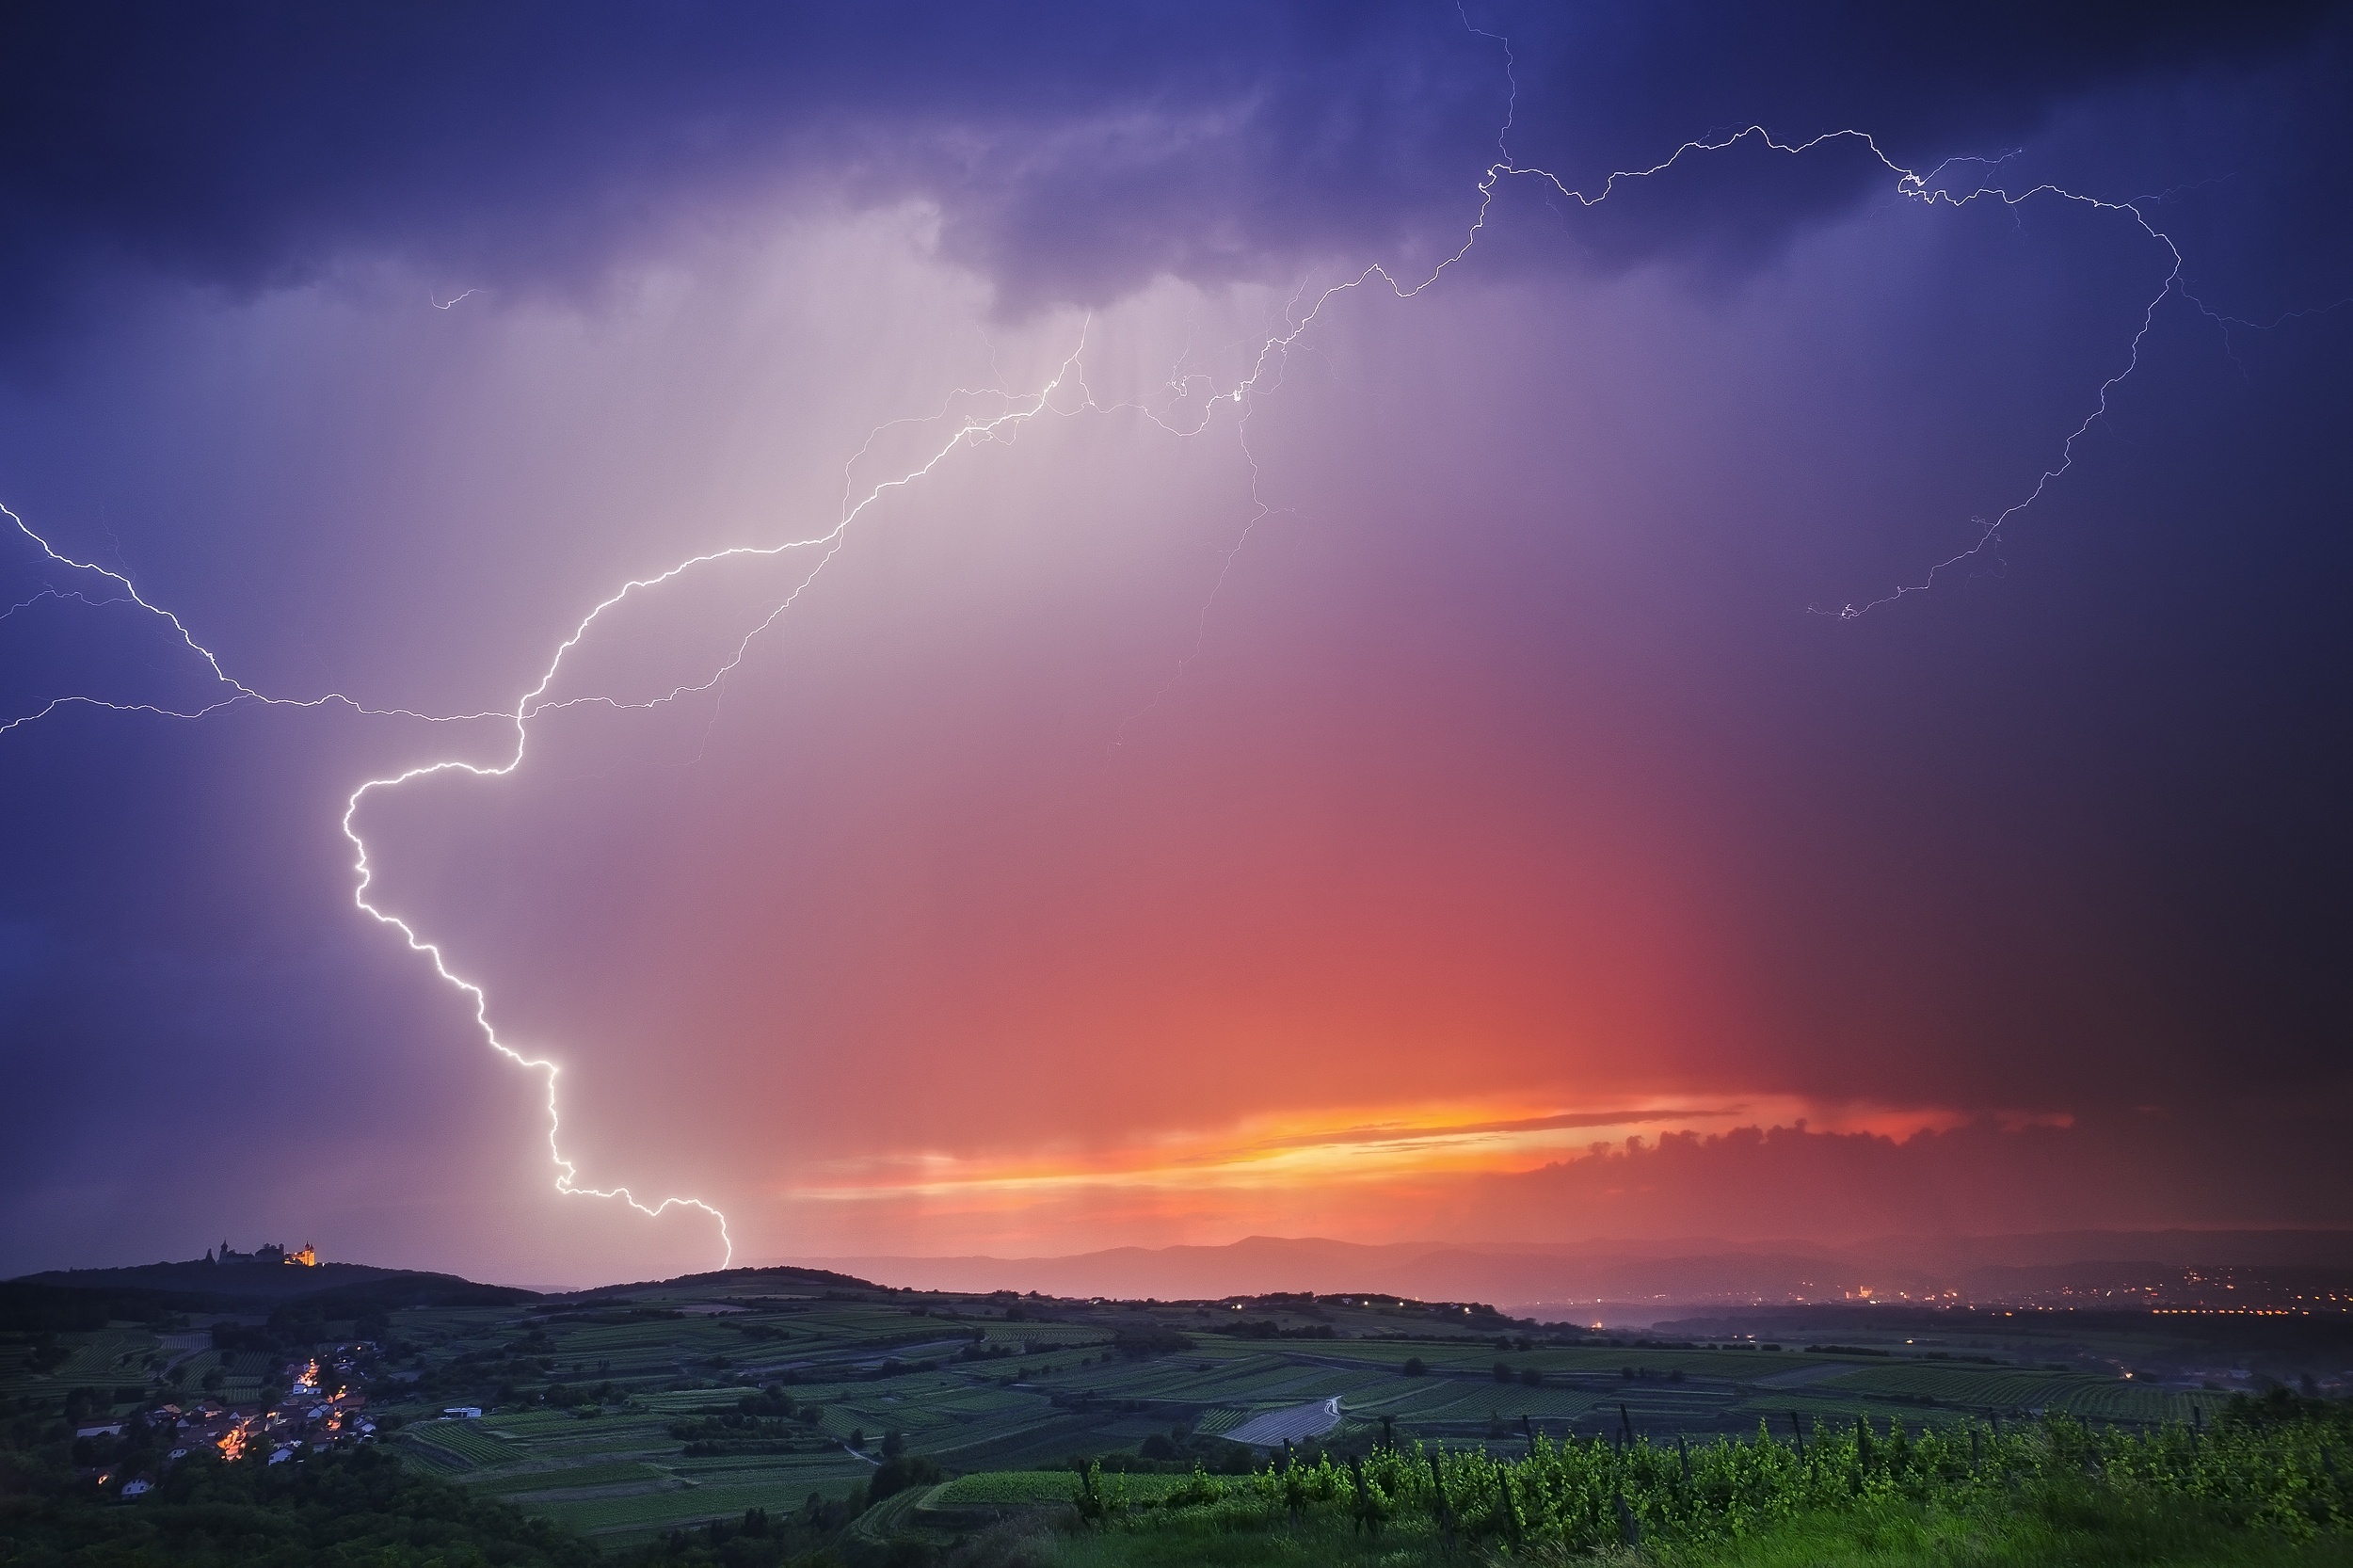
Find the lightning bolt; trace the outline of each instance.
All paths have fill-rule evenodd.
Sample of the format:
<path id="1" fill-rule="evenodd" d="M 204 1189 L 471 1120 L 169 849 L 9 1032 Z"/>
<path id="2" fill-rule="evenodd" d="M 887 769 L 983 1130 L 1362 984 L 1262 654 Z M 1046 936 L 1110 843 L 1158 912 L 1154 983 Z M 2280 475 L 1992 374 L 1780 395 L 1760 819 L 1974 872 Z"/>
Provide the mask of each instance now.
<path id="1" fill-rule="evenodd" d="M 199 658 L 210 673 L 216 688 L 226 688 L 215 700 L 191 708 L 171 708 L 159 703 L 123 703 L 76 694 L 52 698 L 35 710 L 0 723 L 0 737 L 66 708 L 91 707 L 110 712 L 192 720 L 241 703 L 303 709 L 338 705 L 364 716 L 410 718 L 443 723 L 504 716 L 498 713 L 435 715 L 402 708 L 371 708 L 339 692 L 305 699 L 267 696 L 229 675 L 216 653 L 198 640 L 176 614 L 145 599 L 126 574 L 62 553 L 12 509 L 0 503 L 0 516 L 40 551 L 48 562 L 73 571 L 89 573 L 114 584 L 120 591 L 94 600 L 85 593 L 46 587 L 0 615 L 0 620 L 45 600 L 74 601 L 96 607 L 127 602 L 168 625 L 177 641 Z"/>
<path id="2" fill-rule="evenodd" d="M 1509 39 L 1470 25 L 1467 29 L 1501 46 L 1510 96 L 1492 161 L 1476 181 L 1477 206 L 1461 246 L 1413 281 L 1376 263 L 1311 295 L 1304 283 L 1248 360 L 1248 371 L 1227 385 L 1177 362 L 1159 401 L 1097 402 L 1085 381 L 1082 363 L 1088 330 L 1041 387 L 1019 395 L 998 388 L 954 390 L 933 414 L 879 424 L 846 463 L 840 516 L 825 531 L 772 544 L 731 547 L 691 555 L 654 574 L 631 579 L 587 611 L 556 648 L 536 681 L 506 710 L 454 715 L 368 706 L 340 692 L 302 699 L 268 695 L 235 679 L 175 614 L 145 599 L 125 573 L 64 554 L 4 504 L 0 512 L 55 565 L 110 584 L 102 599 L 49 587 L 0 615 L 0 619 L 45 600 L 129 604 L 162 621 L 211 674 L 216 696 L 188 708 L 65 695 L 0 725 L 0 737 L 72 705 L 191 721 L 243 702 L 296 709 L 338 705 L 363 715 L 451 723 L 496 720 L 513 733 L 504 761 L 433 760 L 361 783 L 347 795 L 340 825 L 353 851 L 354 905 L 429 960 L 438 978 L 466 997 L 482 1040 L 515 1066 L 543 1075 L 549 1155 L 558 1193 L 616 1199 L 651 1219 L 676 1208 L 697 1210 L 714 1222 L 728 1264 L 733 1245 L 725 1213 L 698 1196 L 666 1196 L 648 1204 L 625 1186 L 588 1186 L 563 1149 L 556 1060 L 520 1048 L 498 1032 L 486 987 L 453 968 L 444 950 L 398 915 L 371 901 L 376 870 L 357 820 L 370 796 L 448 773 L 489 780 L 512 776 L 526 760 L 533 719 L 580 705 L 645 710 L 722 688 L 760 637 L 786 616 L 836 555 L 859 520 L 891 495 L 919 484 L 961 450 L 1014 439 L 1021 427 L 1039 418 L 1133 412 L 1177 438 L 1200 437 L 1225 409 L 1235 410 L 1237 442 L 1251 473 L 1250 508 L 1203 603 L 1193 644 L 1153 698 L 1121 725 L 1113 744 L 1168 692 L 1203 648 L 1211 606 L 1257 528 L 1274 513 L 1259 492 L 1260 470 L 1248 427 L 1258 399 L 1279 389 L 1289 353 L 1340 296 L 1379 284 L 1401 301 L 1421 295 L 1474 249 L 1503 181 L 1530 181 L 1586 210 L 1601 205 L 1623 184 L 1654 179 L 1692 159 L 1750 143 L 1794 158 L 1839 142 L 1861 145 L 1892 175 L 1897 195 L 1933 208 L 1996 202 L 2013 209 L 2037 200 L 2075 204 L 2129 220 L 2165 252 L 2168 264 L 2117 369 L 2100 383 L 2089 409 L 2025 495 L 1985 523 L 1976 544 L 1879 599 L 1819 613 L 1849 620 L 1933 588 L 1942 574 L 1995 547 L 2005 525 L 2033 505 L 2073 465 L 2076 443 L 2106 414 L 2110 393 L 2136 370 L 2158 309 L 2182 287 L 2183 253 L 2134 201 L 2103 200 L 2045 183 L 2016 191 L 1983 181 L 1964 190 L 1942 183 L 1945 169 L 1971 163 L 1996 171 L 2007 159 L 1953 158 L 1923 173 L 1899 164 L 1867 132 L 1846 128 L 1786 143 L 1755 123 L 1725 136 L 1688 141 L 1650 167 L 1611 172 L 1589 194 L 1546 169 L 1515 162 L 1508 143 L 1516 115 L 1517 81 Z M 550 696 L 566 661 L 609 611 L 699 570 L 796 552 L 808 554 L 809 568 L 745 633 L 708 678 L 634 703 L 593 694 L 558 699 Z M 853 476 L 885 433 L 902 425 L 944 424 L 951 427 L 921 460 L 859 492 Z M 469 290 L 433 307 L 446 312 L 479 290 Z M 991 398 L 994 412 L 958 412 Z"/>

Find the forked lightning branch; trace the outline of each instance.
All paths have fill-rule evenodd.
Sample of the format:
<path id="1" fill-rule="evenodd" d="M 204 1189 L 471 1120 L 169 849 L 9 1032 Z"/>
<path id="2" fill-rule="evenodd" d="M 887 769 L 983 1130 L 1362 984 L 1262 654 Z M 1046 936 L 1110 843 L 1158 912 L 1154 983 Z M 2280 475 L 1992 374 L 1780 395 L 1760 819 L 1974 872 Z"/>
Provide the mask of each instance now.
<path id="1" fill-rule="evenodd" d="M 589 1185 L 564 1151 L 557 1061 L 516 1047 L 500 1035 L 485 986 L 454 968 L 443 948 L 401 916 L 371 901 L 376 867 L 358 822 L 370 796 L 430 776 L 456 773 L 488 780 L 512 775 L 525 763 L 534 718 L 578 705 L 646 710 L 716 689 L 744 663 L 755 642 L 788 614 L 865 518 L 894 493 L 918 484 L 962 450 L 1004 439 L 1043 416 L 1137 414 L 1180 439 L 1206 435 L 1223 408 L 1233 411 L 1238 447 L 1253 473 L 1253 512 L 1241 524 L 1226 567 L 1267 511 L 1256 499 L 1257 466 L 1247 430 L 1255 399 L 1276 389 L 1287 352 L 1310 331 L 1334 298 L 1378 282 L 1399 299 L 1412 299 L 1474 249 L 1499 185 L 1506 180 L 1536 181 L 1586 210 L 1597 206 L 1624 183 L 1660 177 L 1685 161 L 1751 142 L 1795 158 L 1834 143 L 1860 143 L 1893 175 L 1897 195 L 1925 204 L 1958 209 L 1991 200 L 2012 207 L 2039 200 L 2081 205 L 2135 225 L 2160 250 L 2164 273 L 2116 367 L 2025 495 L 1982 526 L 1975 545 L 1877 600 L 1827 612 L 1848 619 L 1935 586 L 1939 575 L 1993 547 L 2006 524 L 2033 505 L 2072 465 L 2077 442 L 2105 412 L 2111 392 L 2136 368 L 2158 308 L 2180 288 L 2184 257 L 2133 201 L 2110 201 L 2045 184 L 2014 192 L 1991 183 L 1961 189 L 1942 183 L 1955 166 L 1999 168 L 1999 161 L 1954 158 L 1924 174 L 1897 164 L 1865 131 L 1842 130 L 1786 144 L 1754 124 L 1722 138 L 1687 142 L 1651 167 L 1614 172 L 1588 194 L 1544 169 L 1514 163 L 1508 149 L 1509 110 L 1496 142 L 1500 155 L 1476 181 L 1477 207 L 1462 245 L 1410 284 L 1379 264 L 1369 265 L 1288 312 L 1284 331 L 1263 339 L 1243 376 L 1213 392 L 1195 418 L 1178 418 L 1177 408 L 1194 406 L 1201 375 L 1172 375 L 1167 403 L 1100 402 L 1084 376 L 1085 333 L 1044 384 L 1026 393 L 959 389 L 927 420 L 888 422 L 873 434 L 911 422 L 947 427 L 923 460 L 857 494 L 846 488 L 839 517 L 821 532 L 773 544 L 708 551 L 624 584 L 581 616 L 510 711 L 441 714 L 368 706 L 342 693 L 294 698 L 264 693 L 237 679 L 173 611 L 147 600 L 125 573 L 62 552 L 13 510 L 0 510 L 41 553 L 42 566 L 103 586 L 96 595 L 48 585 L 33 598 L 126 603 L 168 625 L 179 644 L 207 670 L 214 693 L 200 703 L 125 702 L 69 692 L 0 723 L 0 737 L 69 707 L 191 721 L 244 702 L 295 708 L 339 706 L 361 714 L 449 724 L 497 719 L 512 729 L 512 749 L 495 765 L 444 757 L 359 784 L 344 801 L 341 823 L 352 846 L 356 908 L 398 933 L 467 1001 L 483 1040 L 507 1061 L 545 1078 L 548 1148 L 557 1192 L 618 1200 L 651 1219 L 680 1208 L 709 1215 L 729 1263 L 733 1246 L 725 1213 L 703 1198 L 683 1194 L 644 1201 L 627 1185 Z M 765 610 L 707 679 L 634 703 L 600 696 L 551 696 L 566 661 L 610 610 L 689 576 L 748 561 L 797 554 L 809 562 L 798 580 Z M 978 401 L 994 409 L 984 417 L 953 412 Z M 872 450 L 873 436 L 844 472 Z"/>

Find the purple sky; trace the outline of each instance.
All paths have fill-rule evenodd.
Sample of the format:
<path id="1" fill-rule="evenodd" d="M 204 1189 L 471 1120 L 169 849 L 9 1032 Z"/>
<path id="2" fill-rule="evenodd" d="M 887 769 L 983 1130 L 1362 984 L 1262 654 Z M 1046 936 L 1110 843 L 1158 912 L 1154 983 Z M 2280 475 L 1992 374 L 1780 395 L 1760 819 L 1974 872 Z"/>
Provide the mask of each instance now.
<path id="1" fill-rule="evenodd" d="M 440 761 L 504 770 L 513 715 L 584 616 L 631 581 L 715 552 L 597 616 L 543 690 L 522 762 L 497 777 L 448 770 L 368 793 L 376 906 L 481 986 L 501 1038 L 558 1064 L 562 1154 L 583 1184 L 723 1209 L 739 1258 L 1048 1252 L 1255 1233 L 1557 1240 L 2345 1223 L 2348 334 L 2353 283 L 2341 8 L 1961 14 L 1830 8 L 1768 24 L 1742 7 L 1040 9 L 984 25 L 951 8 L 880 22 L 712 7 L 689 26 L 617 8 L 61 10 L 0 24 L 0 1055 L 19 1111 L 0 1165 L 0 1272 L 314 1240 L 329 1255 L 542 1284 L 708 1267 L 722 1254 L 710 1214 L 559 1196 L 541 1072 L 486 1045 L 471 1000 L 356 904 L 343 817 L 352 792 Z M 125 580 L 253 692 L 233 693 Z M 1850 128 L 1960 204 L 1904 186 Z"/>

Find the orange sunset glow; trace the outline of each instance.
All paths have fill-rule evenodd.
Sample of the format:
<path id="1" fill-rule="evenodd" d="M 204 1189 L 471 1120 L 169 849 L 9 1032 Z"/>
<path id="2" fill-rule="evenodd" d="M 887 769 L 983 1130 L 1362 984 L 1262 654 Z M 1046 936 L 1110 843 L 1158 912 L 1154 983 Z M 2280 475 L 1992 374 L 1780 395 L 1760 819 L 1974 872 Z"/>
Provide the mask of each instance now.
<path id="1" fill-rule="evenodd" d="M 75 200 L 79 151 L 24 202 L 24 298 L 54 306 L 0 345 L 0 779 L 13 810 L 0 989 L 29 1122 L 0 1237 L 31 1268 L 117 1224 L 160 1254 L 227 1224 L 163 1127 L 285 1104 L 301 1179 L 238 1189 L 256 1233 L 537 1286 L 672 1276 L 744 1259 L 1046 1256 L 1280 1237 L 1369 1243 L 1765 1242 L 2344 1221 L 2345 643 L 2340 265 L 2271 232 L 2335 129 L 2229 120 L 2184 140 L 2135 107 L 2096 136 L 2070 116 L 2132 72 L 2059 63 L 2143 35 L 2084 25 L 2028 57 L 2075 88 L 1978 102 L 2016 63 L 1996 49 L 1923 97 L 1928 47 L 1818 74 L 1850 41 L 1733 13 L 1625 75 L 1601 12 L 1439 5 L 1251 14 L 953 15 L 850 45 L 860 16 L 785 8 L 712 80 L 585 28 L 562 61 L 503 33 L 513 103 L 475 78 L 388 86 L 440 43 L 353 44 L 352 121 L 122 162 L 122 188 Z M 178 100 L 188 78 L 162 54 L 146 86 L 60 95 L 26 131 Z M 2220 12 L 2132 60 L 2216 63 Z M 155 115 L 157 149 L 270 88 Z M 456 142 L 390 135 L 448 97 Z M 128 147 L 104 115 L 55 147 Z"/>

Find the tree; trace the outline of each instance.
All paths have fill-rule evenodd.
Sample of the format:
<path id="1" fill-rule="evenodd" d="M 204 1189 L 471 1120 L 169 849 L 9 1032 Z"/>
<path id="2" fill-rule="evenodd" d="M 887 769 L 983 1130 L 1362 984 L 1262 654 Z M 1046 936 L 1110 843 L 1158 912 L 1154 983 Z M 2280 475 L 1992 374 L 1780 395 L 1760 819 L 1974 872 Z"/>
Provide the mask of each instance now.
<path id="1" fill-rule="evenodd" d="M 936 1484 L 944 1478 L 936 1462 L 927 1457 L 903 1454 L 885 1461 L 876 1470 L 867 1485 L 867 1496 L 870 1502 L 878 1502 L 888 1496 L 912 1487 Z"/>
<path id="2" fill-rule="evenodd" d="M 881 1452 L 886 1459 L 895 1459 L 905 1452 L 905 1441 L 903 1433 L 895 1428 L 887 1432 L 882 1440 Z"/>
<path id="3" fill-rule="evenodd" d="M 1401 1370 L 1403 1376 L 1417 1377 L 1424 1375 L 1427 1369 L 1424 1362 L 1417 1356 L 1406 1358 Z"/>
<path id="4" fill-rule="evenodd" d="M 1513 1370 L 1506 1362 L 1497 1361 L 1493 1366 L 1493 1379 L 1499 1384 L 1509 1384 L 1514 1380 Z"/>
<path id="5" fill-rule="evenodd" d="M 1193 1340 L 1165 1325 L 1153 1325 L 1122 1327 L 1113 1337 L 1112 1348 L 1122 1356 L 1131 1359 L 1141 1359 L 1193 1349 Z"/>

